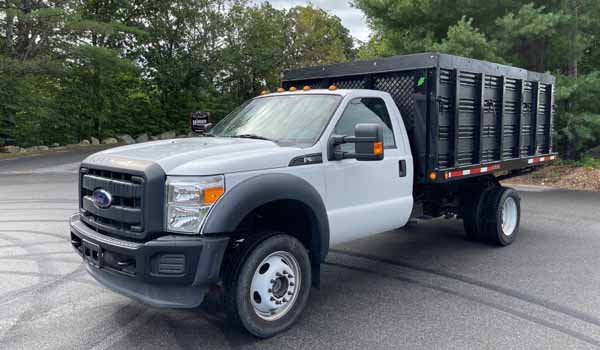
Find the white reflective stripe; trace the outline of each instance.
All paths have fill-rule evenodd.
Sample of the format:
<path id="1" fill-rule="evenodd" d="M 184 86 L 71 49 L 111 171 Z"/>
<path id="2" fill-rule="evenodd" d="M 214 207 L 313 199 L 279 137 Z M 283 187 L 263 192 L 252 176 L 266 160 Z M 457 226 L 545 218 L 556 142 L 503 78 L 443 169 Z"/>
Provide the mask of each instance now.
<path id="1" fill-rule="evenodd" d="M 554 156 L 550 156 L 550 160 L 555 160 L 556 157 Z"/>
<path id="2" fill-rule="evenodd" d="M 545 160 L 545 157 L 541 157 L 539 161 L 542 162 L 546 161 Z"/>
<path id="3" fill-rule="evenodd" d="M 482 172 L 487 172 L 488 170 L 488 168 L 487 167 L 483 167 L 479 170 Z"/>
<path id="4" fill-rule="evenodd" d="M 463 173 L 463 175 L 470 175 L 470 170 L 464 170 Z"/>
<path id="5" fill-rule="evenodd" d="M 529 159 L 528 162 L 528 164 L 532 164 L 534 161 L 534 159 Z"/>

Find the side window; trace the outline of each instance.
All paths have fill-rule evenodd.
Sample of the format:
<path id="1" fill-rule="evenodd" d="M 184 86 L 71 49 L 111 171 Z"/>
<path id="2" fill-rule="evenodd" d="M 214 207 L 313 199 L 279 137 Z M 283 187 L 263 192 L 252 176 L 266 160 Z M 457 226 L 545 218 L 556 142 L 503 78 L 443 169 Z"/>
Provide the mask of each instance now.
<path id="1" fill-rule="evenodd" d="M 363 123 L 377 123 L 383 126 L 383 130 L 384 148 L 395 148 L 396 146 L 390 117 L 384 101 L 380 98 L 358 98 L 352 100 L 346 108 L 335 128 L 334 133 L 340 135 L 345 135 L 349 136 L 354 135 L 354 128 L 356 124 Z M 354 152 L 354 144 L 343 144 L 341 147 L 344 152 Z"/>

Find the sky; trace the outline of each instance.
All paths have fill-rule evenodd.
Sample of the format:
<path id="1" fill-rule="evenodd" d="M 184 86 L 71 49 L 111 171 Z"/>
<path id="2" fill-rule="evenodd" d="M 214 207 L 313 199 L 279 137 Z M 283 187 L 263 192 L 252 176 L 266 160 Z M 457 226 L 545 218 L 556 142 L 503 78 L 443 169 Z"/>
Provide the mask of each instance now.
<path id="1" fill-rule="evenodd" d="M 358 9 L 351 7 L 350 0 L 268 0 L 275 8 L 287 8 L 299 5 L 305 5 L 312 4 L 316 7 L 322 8 L 332 14 L 337 16 L 341 19 L 344 26 L 350 30 L 351 35 L 360 40 L 366 42 L 370 33 L 370 29 L 368 28 L 364 14 Z M 252 3 L 259 4 L 267 0 L 252 0 Z"/>

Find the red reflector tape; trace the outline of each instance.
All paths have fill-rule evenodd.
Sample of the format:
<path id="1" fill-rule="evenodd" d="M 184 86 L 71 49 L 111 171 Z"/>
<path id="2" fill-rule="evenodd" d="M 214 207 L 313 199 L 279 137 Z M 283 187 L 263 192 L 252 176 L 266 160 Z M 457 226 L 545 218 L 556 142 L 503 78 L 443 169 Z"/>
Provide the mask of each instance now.
<path id="1" fill-rule="evenodd" d="M 448 178 L 453 178 L 470 175 L 485 173 L 500 169 L 500 165 L 499 164 L 495 164 L 495 165 L 463 170 L 458 170 L 450 171 L 448 174 Z"/>
<path id="2" fill-rule="evenodd" d="M 554 160 L 556 160 L 557 157 L 553 155 L 554 156 L 549 156 L 537 157 L 529 159 L 528 160 L 528 164 L 536 164 L 542 162 Z"/>

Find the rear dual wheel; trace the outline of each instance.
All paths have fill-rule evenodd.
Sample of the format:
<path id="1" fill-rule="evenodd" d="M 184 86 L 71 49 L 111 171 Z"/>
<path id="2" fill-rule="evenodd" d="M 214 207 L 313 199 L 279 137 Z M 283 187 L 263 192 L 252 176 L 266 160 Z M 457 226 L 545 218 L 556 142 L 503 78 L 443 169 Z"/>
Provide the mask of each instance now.
<path id="1" fill-rule="evenodd" d="M 520 221 L 520 198 L 518 194 L 514 189 L 500 186 L 496 186 L 480 192 L 478 195 L 473 195 L 466 198 L 463 207 L 463 215 L 464 227 L 468 237 L 475 240 L 482 241 L 501 246 L 505 246 L 511 244 L 514 240 L 518 232 Z"/>

